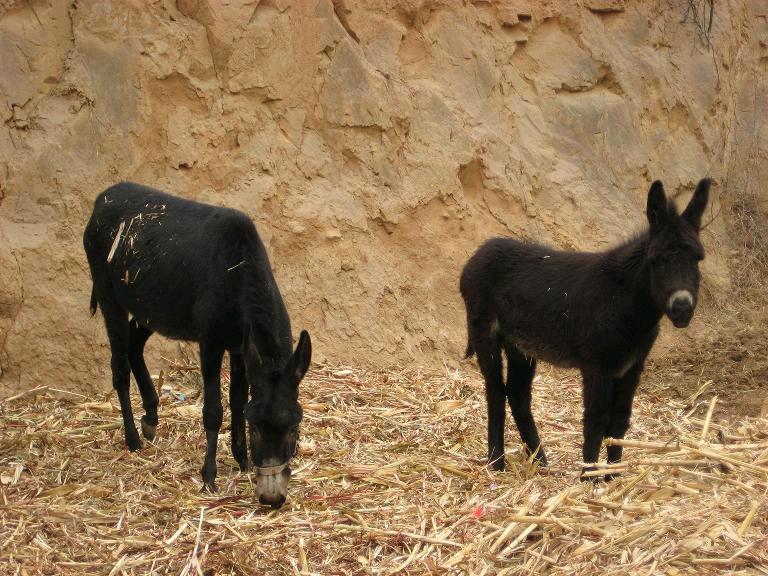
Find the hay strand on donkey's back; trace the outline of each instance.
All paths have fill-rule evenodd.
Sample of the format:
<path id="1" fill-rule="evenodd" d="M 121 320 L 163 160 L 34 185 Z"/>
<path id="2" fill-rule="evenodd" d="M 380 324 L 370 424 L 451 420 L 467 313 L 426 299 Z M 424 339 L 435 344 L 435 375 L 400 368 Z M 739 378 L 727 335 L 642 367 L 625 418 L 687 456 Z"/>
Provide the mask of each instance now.
<path id="1" fill-rule="evenodd" d="M 125 225 L 125 221 L 121 221 L 109 252 L 107 258 L 107 263 L 111 263 L 112 260 L 119 245 Z"/>

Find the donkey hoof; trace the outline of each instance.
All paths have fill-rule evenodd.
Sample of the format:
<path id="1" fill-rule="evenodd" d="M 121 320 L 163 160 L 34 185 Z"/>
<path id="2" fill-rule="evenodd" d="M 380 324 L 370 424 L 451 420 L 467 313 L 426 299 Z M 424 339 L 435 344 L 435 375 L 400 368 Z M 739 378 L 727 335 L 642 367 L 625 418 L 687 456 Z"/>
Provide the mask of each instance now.
<path id="1" fill-rule="evenodd" d="M 141 426 L 143 435 L 147 440 L 151 441 L 155 439 L 156 433 L 156 429 L 157 425 L 148 424 L 146 415 L 141 417 Z"/>
<path id="2" fill-rule="evenodd" d="M 489 462 L 488 467 L 493 471 L 503 472 L 505 469 L 505 462 L 503 457 L 500 457 Z"/>
<path id="3" fill-rule="evenodd" d="M 133 452 L 138 450 L 142 447 L 142 443 L 137 431 L 134 431 L 126 433 L 125 438 L 126 444 L 129 450 L 129 451 Z"/>
<path id="4" fill-rule="evenodd" d="M 609 482 L 615 479 L 620 476 L 620 473 L 614 473 L 610 474 L 606 474 L 604 478 L 606 482 Z"/>
<path id="5" fill-rule="evenodd" d="M 206 480 L 203 485 L 202 490 L 201 488 L 201 493 L 206 494 L 204 493 L 213 494 L 217 493 L 217 487 L 214 481 L 207 482 Z"/>
<path id="6" fill-rule="evenodd" d="M 543 448 L 540 447 L 535 453 L 534 460 L 539 466 L 544 467 L 548 466 L 547 458 Z M 531 453 L 530 451 L 527 451 L 527 455 L 530 457 Z"/>
<path id="7" fill-rule="evenodd" d="M 600 481 L 601 477 L 600 475 L 587 475 L 587 473 L 595 470 L 598 468 L 591 466 L 593 467 L 586 467 L 582 468 L 582 471 L 579 479 L 583 482 L 589 482 L 596 483 Z"/>
<path id="8" fill-rule="evenodd" d="M 201 475 L 203 482 L 203 487 L 202 492 L 207 491 L 214 494 L 217 490 L 215 482 L 217 474 L 217 468 L 215 462 L 211 463 L 205 462 L 201 469 Z"/>

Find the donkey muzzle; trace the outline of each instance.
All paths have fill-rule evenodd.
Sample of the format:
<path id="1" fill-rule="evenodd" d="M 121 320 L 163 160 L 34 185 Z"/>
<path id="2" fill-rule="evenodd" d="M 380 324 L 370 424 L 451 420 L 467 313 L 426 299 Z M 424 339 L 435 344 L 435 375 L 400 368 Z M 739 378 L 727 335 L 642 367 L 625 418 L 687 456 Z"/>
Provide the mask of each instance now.
<path id="1" fill-rule="evenodd" d="M 255 472 L 257 476 L 256 487 L 256 491 L 260 504 L 270 506 L 274 509 L 279 509 L 286 502 L 288 482 L 291 475 L 291 471 L 286 461 L 285 463 L 277 465 L 256 467 Z"/>
<path id="2" fill-rule="evenodd" d="M 690 291 L 686 290 L 676 290 L 669 298 L 667 304 L 667 315 L 670 319 L 675 327 L 679 328 L 683 328 L 688 326 L 692 318 L 694 312 L 695 306 L 694 298 Z"/>
<path id="3" fill-rule="evenodd" d="M 268 498 L 264 495 L 259 496 L 259 500 L 260 504 L 267 506 L 271 506 L 275 510 L 279 509 L 284 503 L 286 499 L 286 495 L 279 494 L 276 496 Z"/>

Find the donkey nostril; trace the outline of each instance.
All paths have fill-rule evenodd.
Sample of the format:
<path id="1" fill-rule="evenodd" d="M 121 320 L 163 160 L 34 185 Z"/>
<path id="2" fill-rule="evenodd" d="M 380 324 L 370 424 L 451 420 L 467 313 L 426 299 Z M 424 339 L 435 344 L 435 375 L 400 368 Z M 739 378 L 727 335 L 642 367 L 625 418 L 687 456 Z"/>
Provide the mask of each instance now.
<path id="1" fill-rule="evenodd" d="M 680 316 L 684 316 L 691 315 L 694 309 L 693 304 L 690 300 L 684 298 L 680 298 L 673 301 L 670 310 L 671 315 Z"/>
<path id="2" fill-rule="evenodd" d="M 694 311 L 694 306 L 686 298 L 673 301 L 667 312 L 668 316 L 675 326 L 679 328 L 686 327 L 692 318 Z"/>
<path id="3" fill-rule="evenodd" d="M 266 506 L 270 506 L 274 509 L 279 509 L 285 502 L 287 498 L 283 495 L 278 495 L 273 498 L 268 498 L 263 495 L 259 497 L 259 503 Z"/>

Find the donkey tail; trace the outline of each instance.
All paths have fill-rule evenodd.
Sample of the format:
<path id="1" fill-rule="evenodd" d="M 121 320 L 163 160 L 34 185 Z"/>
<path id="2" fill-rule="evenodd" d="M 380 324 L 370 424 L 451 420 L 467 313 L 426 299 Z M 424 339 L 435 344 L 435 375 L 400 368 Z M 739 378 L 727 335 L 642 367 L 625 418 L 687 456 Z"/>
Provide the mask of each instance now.
<path id="1" fill-rule="evenodd" d="M 91 297 L 90 302 L 90 310 L 91 316 L 94 316 L 97 310 L 98 305 L 98 301 L 96 295 L 95 284 L 92 289 Z"/>

